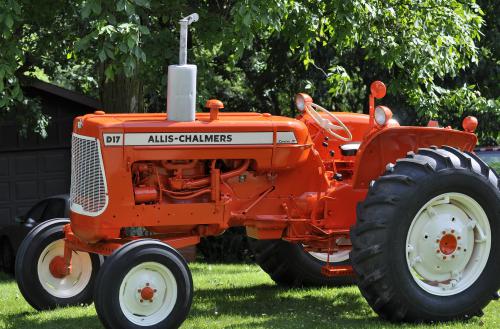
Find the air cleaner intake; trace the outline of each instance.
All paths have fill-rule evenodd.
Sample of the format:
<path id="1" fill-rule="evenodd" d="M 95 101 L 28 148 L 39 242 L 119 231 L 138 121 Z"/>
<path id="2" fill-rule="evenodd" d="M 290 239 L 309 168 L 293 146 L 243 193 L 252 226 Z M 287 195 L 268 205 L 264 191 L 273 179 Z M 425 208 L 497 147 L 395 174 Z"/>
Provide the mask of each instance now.
<path id="1" fill-rule="evenodd" d="M 188 26 L 192 23 L 198 21 L 199 17 L 198 14 L 194 13 L 180 20 L 179 22 L 181 26 L 180 37 L 179 65 L 170 65 L 168 68 L 167 106 L 168 121 L 194 121 L 196 109 L 196 84 L 197 66 L 187 64 L 187 46 Z"/>

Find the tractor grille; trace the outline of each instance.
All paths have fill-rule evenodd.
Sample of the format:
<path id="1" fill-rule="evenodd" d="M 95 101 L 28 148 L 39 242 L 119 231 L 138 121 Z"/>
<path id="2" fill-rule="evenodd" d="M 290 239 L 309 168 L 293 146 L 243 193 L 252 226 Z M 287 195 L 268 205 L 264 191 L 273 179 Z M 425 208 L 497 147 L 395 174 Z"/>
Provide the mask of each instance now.
<path id="1" fill-rule="evenodd" d="M 70 201 L 70 209 L 74 212 L 89 216 L 97 216 L 105 210 L 108 202 L 107 188 L 99 141 L 95 138 L 73 134 L 72 139 L 71 178 Z"/>

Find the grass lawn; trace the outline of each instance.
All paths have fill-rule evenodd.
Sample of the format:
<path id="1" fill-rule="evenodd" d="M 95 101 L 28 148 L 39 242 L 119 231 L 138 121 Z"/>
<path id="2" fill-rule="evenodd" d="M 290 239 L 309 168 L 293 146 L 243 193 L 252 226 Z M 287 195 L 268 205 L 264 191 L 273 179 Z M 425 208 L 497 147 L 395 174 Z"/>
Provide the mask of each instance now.
<path id="1" fill-rule="evenodd" d="M 264 272 L 254 265 L 211 265 L 195 263 L 191 264 L 195 286 L 195 295 L 192 310 L 182 328 L 238 328 L 247 329 L 261 328 L 286 329 L 303 328 L 311 329 L 320 328 L 434 328 L 437 326 L 425 325 L 395 325 L 379 320 L 366 303 L 356 287 L 308 289 L 296 289 L 290 290 L 277 287 Z M 87 329 L 102 328 L 92 305 L 87 307 L 76 307 L 43 312 L 37 312 L 28 305 L 18 291 L 16 282 L 0 273 L 0 328 L 22 328 L 31 329 L 40 328 L 61 329 L 66 328 L 70 329 L 81 328 Z M 443 328 L 500 328 L 500 302 L 493 302 L 485 309 L 485 316 L 480 319 L 475 318 L 465 323 L 449 323 L 438 327 Z"/>
<path id="2" fill-rule="evenodd" d="M 496 172 L 500 174 L 500 162 L 492 162 L 494 163 L 490 163 L 490 165 Z"/>

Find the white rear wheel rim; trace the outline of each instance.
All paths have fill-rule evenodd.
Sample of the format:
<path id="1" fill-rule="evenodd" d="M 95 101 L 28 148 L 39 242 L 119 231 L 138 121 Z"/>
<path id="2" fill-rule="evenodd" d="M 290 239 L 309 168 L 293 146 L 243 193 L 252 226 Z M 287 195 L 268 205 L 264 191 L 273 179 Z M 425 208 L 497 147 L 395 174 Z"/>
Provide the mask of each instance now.
<path id="1" fill-rule="evenodd" d="M 121 283 L 119 294 L 119 299 L 120 307 L 123 313 L 128 320 L 138 326 L 150 326 L 155 325 L 167 318 L 174 308 L 177 299 L 178 291 L 177 283 L 175 278 L 171 271 L 165 266 L 156 262 L 146 262 L 136 266 L 129 271 Z M 149 287 L 154 290 L 154 297 L 149 300 L 142 297 L 141 292 L 145 287 Z"/>
<path id="2" fill-rule="evenodd" d="M 325 263 L 326 263 L 328 259 L 330 263 L 336 263 L 343 262 L 349 260 L 349 256 L 350 250 L 339 250 L 341 251 L 334 252 L 329 254 L 329 260 L 328 257 L 328 253 L 310 252 L 309 253 L 310 255 L 316 259 Z"/>
<path id="3" fill-rule="evenodd" d="M 457 294 L 467 289 L 474 284 L 483 271 L 488 260 L 491 247 L 491 231 L 487 215 L 479 203 L 472 198 L 462 193 L 444 193 L 432 199 L 422 207 L 414 218 L 408 231 L 406 243 L 406 258 L 408 267 L 414 280 L 422 289 L 431 294 L 439 296 L 448 296 Z"/>
<path id="4" fill-rule="evenodd" d="M 73 252 L 71 265 L 72 265 L 71 273 L 63 278 L 57 278 L 52 275 L 49 267 L 52 260 L 56 257 L 64 257 L 64 240 L 60 239 L 49 244 L 42 252 L 38 260 L 37 271 L 39 280 L 43 288 L 51 295 L 58 298 L 71 298 L 81 293 L 89 284 L 92 274 L 92 264 L 90 254 L 83 252 Z"/>

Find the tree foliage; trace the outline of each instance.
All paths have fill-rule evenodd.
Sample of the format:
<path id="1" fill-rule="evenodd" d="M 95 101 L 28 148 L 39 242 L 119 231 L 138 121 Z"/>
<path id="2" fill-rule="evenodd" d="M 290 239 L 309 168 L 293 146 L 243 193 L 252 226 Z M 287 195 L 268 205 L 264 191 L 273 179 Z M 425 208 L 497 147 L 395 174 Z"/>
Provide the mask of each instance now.
<path id="1" fill-rule="evenodd" d="M 379 79 L 388 84 L 388 96 L 383 102 L 391 106 L 399 120 L 405 124 L 424 124 L 430 119 L 437 119 L 444 125 L 459 127 L 462 117 L 472 114 L 480 118 L 480 133 L 483 140 L 499 138 L 500 112 L 500 68 L 498 1 L 430 0 L 332 0 L 324 1 L 302 0 L 199 0 L 195 1 L 123 0 L 112 1 L 98 0 L 51 0 L 40 2 L 25 0 L 3 0 L 0 4 L 0 113 L 11 112 L 20 106 L 33 112 L 34 123 L 42 129 L 46 121 L 37 112 L 34 103 L 23 96 L 20 86 L 23 76 L 41 71 L 50 79 L 80 91 L 106 99 L 106 91 L 120 89 L 125 83 L 136 82 L 125 91 L 140 104 L 136 106 L 110 101 L 105 101 L 106 109 L 116 106 L 125 111 L 136 110 L 163 111 L 165 105 L 166 67 L 177 62 L 178 48 L 178 19 L 195 11 L 200 14 L 200 21 L 191 26 L 192 44 L 189 61 L 198 65 L 199 77 L 198 93 L 200 109 L 206 99 L 216 96 L 224 101 L 229 110 L 270 112 L 274 114 L 293 115 L 292 97 L 295 92 L 305 90 L 313 95 L 317 102 L 346 111 L 365 112 L 369 82 Z"/>

